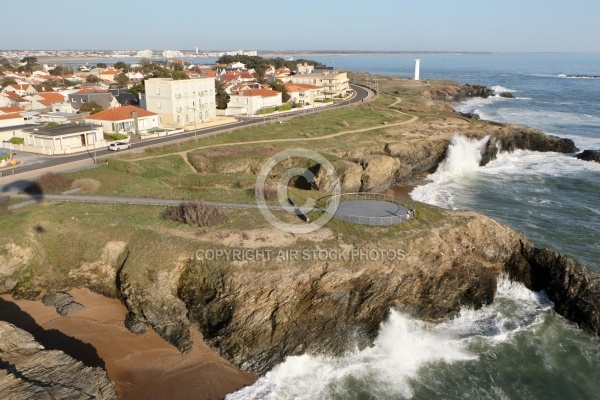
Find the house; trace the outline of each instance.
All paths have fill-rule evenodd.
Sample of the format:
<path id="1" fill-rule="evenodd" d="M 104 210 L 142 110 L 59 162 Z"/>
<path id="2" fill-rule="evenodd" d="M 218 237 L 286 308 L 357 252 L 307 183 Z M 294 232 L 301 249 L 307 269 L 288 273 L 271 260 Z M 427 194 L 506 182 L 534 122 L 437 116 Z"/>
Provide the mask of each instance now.
<path id="1" fill-rule="evenodd" d="M 5 89 L 4 87 L 4 92 L 9 92 L 16 93 L 18 96 L 23 97 L 23 96 L 36 94 L 37 92 L 33 86 L 27 83 L 23 83 L 21 84 L 14 84 L 8 85 Z"/>
<path id="2" fill-rule="evenodd" d="M 25 120 L 23 116 L 22 116 L 20 112 L 12 112 L 14 113 L 1 114 L 0 117 L 0 127 L 11 127 L 15 126 L 24 125 L 25 124 Z"/>
<path id="3" fill-rule="evenodd" d="M 313 66 L 306 63 L 297 65 L 297 73 L 291 76 L 291 82 L 298 84 L 310 84 L 324 87 L 324 95 L 326 98 L 341 97 L 345 95 L 349 90 L 349 80 L 346 72 L 340 72 L 332 68 L 316 68 Z"/>
<path id="4" fill-rule="evenodd" d="M 109 89 L 109 91 L 118 102 L 122 106 L 128 105 L 132 105 L 138 107 L 140 106 L 140 102 L 138 97 L 134 94 L 125 89 L 115 88 L 117 89 Z"/>
<path id="5" fill-rule="evenodd" d="M 129 132 L 137 134 L 159 127 L 159 118 L 158 114 L 144 109 L 129 105 L 108 109 L 84 118 L 86 122 L 90 122 L 102 125 L 104 132 Z"/>
<path id="6" fill-rule="evenodd" d="M 31 110 L 53 110 L 53 104 L 57 103 L 60 104 L 65 102 L 65 97 L 61 94 L 57 92 L 44 92 L 31 96 L 27 96 L 31 103 Z"/>
<path id="7" fill-rule="evenodd" d="M 84 103 L 95 102 L 100 105 L 104 109 L 120 106 L 118 102 L 108 90 L 101 90 L 84 88 L 74 93 L 68 94 L 68 99 L 72 106 L 75 110 L 79 110 Z"/>
<path id="8" fill-rule="evenodd" d="M 235 92 L 230 95 L 230 101 L 228 104 L 228 109 L 231 109 L 231 114 L 234 115 L 244 114 L 251 115 L 256 115 L 261 109 L 278 106 L 282 104 L 282 93 L 278 91 L 265 89 L 249 89 Z"/>
<path id="9" fill-rule="evenodd" d="M 113 68 L 109 68 L 99 73 L 98 75 L 101 80 L 112 82 L 115 80 L 115 76 L 122 72 Z"/>
<path id="10" fill-rule="evenodd" d="M 31 109 L 31 105 L 30 101 L 25 99 L 14 92 L 5 92 L 1 94 L 0 99 L 0 106 L 5 107 L 18 106 L 26 110 Z"/>
<path id="11" fill-rule="evenodd" d="M 320 86 L 308 84 L 303 84 L 285 83 L 284 85 L 288 94 L 290 95 L 289 103 L 305 105 L 308 104 L 314 104 L 316 100 L 324 100 L 324 88 Z"/>
<path id="12" fill-rule="evenodd" d="M 216 117 L 215 88 L 215 78 L 203 78 L 176 80 L 169 78 L 152 78 L 145 81 L 145 93 L 142 102 L 147 110 L 159 114 L 159 125 L 175 127 L 189 126 L 208 121 Z"/>
<path id="13" fill-rule="evenodd" d="M 101 126 L 96 126 L 89 124 L 63 124 L 53 127 L 44 126 L 46 127 L 39 126 L 27 128 L 22 130 L 24 137 L 25 145 L 12 145 L 12 150 L 19 150 L 51 155 L 56 154 L 68 154 L 79 152 L 88 151 L 106 146 L 103 136 L 103 131 Z"/>

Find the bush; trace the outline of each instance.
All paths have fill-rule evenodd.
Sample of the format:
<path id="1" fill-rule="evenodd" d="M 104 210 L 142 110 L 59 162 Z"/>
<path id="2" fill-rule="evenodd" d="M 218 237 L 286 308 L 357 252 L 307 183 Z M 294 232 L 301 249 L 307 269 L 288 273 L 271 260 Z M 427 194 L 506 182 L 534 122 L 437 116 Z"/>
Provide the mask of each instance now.
<path id="1" fill-rule="evenodd" d="M 269 114 L 275 112 L 276 110 L 276 108 L 274 107 L 268 107 L 260 109 L 257 113 L 259 115 Z"/>
<path id="2" fill-rule="evenodd" d="M 49 127 L 55 127 L 59 125 L 58 122 L 52 121 L 50 122 L 48 122 L 47 125 Z"/>
<path id="3" fill-rule="evenodd" d="M 24 144 L 24 139 L 20 137 L 13 137 L 8 141 L 13 144 Z"/>
<path id="4" fill-rule="evenodd" d="M 342 121 L 338 123 L 338 125 L 345 128 L 349 127 L 349 125 L 347 121 Z"/>
<path id="5" fill-rule="evenodd" d="M 115 133 L 104 133 L 104 139 L 108 141 L 114 141 L 123 140 L 128 138 L 128 136 L 127 134 Z"/>
<path id="6" fill-rule="evenodd" d="M 26 193 L 31 194 L 52 194 L 61 193 L 70 189 L 73 182 L 71 178 L 63 174 L 59 174 L 51 172 L 47 172 L 41 176 L 29 186 L 25 190 Z"/>
<path id="7" fill-rule="evenodd" d="M 277 106 L 276 109 L 278 111 L 287 111 L 292 109 L 292 105 L 287 103 Z"/>
<path id="8" fill-rule="evenodd" d="M 257 199 L 259 197 L 258 196 L 262 194 L 262 196 L 266 202 L 271 203 L 269 202 L 274 202 L 278 200 L 278 193 L 276 189 L 272 187 L 266 186 L 258 189 L 259 193 L 257 195 L 257 189 L 256 187 L 250 190 L 253 192 L 251 193 L 254 198 L 255 195 Z"/>
<path id="9" fill-rule="evenodd" d="M 2 161 L 6 160 L 10 158 L 10 154 L 4 153 L 0 153 L 0 161 Z"/>
<path id="10" fill-rule="evenodd" d="M 213 226 L 221 222 L 225 217 L 225 213 L 220 209 L 202 202 L 191 202 L 176 206 L 171 206 L 163 211 L 163 218 L 187 224 L 187 225 L 205 227 Z"/>

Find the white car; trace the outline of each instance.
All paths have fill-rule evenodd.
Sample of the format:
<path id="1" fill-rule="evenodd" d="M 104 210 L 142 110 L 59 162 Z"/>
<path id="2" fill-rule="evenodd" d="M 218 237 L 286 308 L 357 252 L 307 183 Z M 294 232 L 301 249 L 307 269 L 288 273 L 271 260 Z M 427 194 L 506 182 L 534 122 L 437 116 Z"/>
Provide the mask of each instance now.
<path id="1" fill-rule="evenodd" d="M 108 146 L 108 150 L 115 151 L 123 150 L 132 148 L 130 147 L 132 146 L 128 143 L 122 142 L 114 142 L 116 143 L 112 143 Z"/>

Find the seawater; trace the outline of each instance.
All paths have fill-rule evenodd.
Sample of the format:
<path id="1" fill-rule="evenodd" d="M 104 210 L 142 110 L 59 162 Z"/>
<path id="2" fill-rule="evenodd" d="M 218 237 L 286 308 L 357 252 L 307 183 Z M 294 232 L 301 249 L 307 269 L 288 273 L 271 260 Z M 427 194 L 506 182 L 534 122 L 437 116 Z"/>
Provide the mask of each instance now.
<path id="1" fill-rule="evenodd" d="M 600 399 L 600 340 L 585 333 L 555 313 L 552 304 L 543 293 L 536 293 L 503 278 L 498 285 L 498 294 L 493 304 L 476 311 L 464 309 L 458 318 L 433 324 L 412 319 L 393 310 L 372 347 L 360 351 L 351 349 L 342 357 L 310 356 L 290 357 L 249 387 L 230 395 L 230 399 Z M 504 153 L 484 167 L 479 167 L 480 152 L 487 139 L 475 142 L 456 136 L 451 143 L 447 158 L 430 178 L 430 183 L 415 190 L 412 195 L 415 199 L 448 208 L 472 209 L 492 217 L 527 235 L 539 247 L 547 247 L 572 256 L 591 269 L 600 273 L 600 165 L 578 160 L 569 155 L 523 151 Z M 491 54 L 487 55 L 420 55 L 422 79 L 441 78 L 493 87 L 496 92 L 511 91 L 516 99 L 496 97 L 471 100 L 455 106 L 459 111 L 479 113 L 484 119 L 528 125 L 562 137 L 572 138 L 581 149 L 600 149 L 600 78 L 600 54 Z M 386 75 L 411 76 L 415 55 L 398 56 L 314 57 L 319 61 L 338 68 Z"/>

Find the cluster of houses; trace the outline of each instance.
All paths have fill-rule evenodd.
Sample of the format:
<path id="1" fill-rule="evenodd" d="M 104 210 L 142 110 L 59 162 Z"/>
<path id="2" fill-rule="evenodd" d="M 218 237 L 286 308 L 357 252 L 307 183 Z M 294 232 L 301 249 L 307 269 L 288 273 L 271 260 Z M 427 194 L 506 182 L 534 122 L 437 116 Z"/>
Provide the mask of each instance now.
<path id="1" fill-rule="evenodd" d="M 153 133 L 197 127 L 214 120 L 218 116 L 256 115 L 267 109 L 276 109 L 283 104 L 283 92 L 272 89 L 271 83 L 277 82 L 285 88 L 287 102 L 295 107 L 312 106 L 346 96 L 349 91 L 348 74 L 330 68 L 299 64 L 295 71 L 285 68 L 269 67 L 260 81 L 255 70 L 249 69 L 241 62 L 231 64 L 183 69 L 190 79 L 152 78 L 143 80 L 145 88 L 139 97 L 123 89 L 111 89 L 110 85 L 121 71 L 112 67 L 103 69 L 84 69 L 74 74 L 62 77 L 53 76 L 44 71 L 37 71 L 26 76 L 22 73 L 4 76 L 13 79 L 18 83 L 5 85 L 0 92 L 0 147 L 44 154 L 69 154 L 107 146 L 106 141 L 120 133 L 127 136 L 138 135 L 142 138 Z M 231 96 L 226 110 L 216 110 L 216 82 Z M 78 84 L 73 89 L 56 90 L 43 82 L 62 78 Z M 102 107 L 102 111 L 91 114 L 81 108 L 87 103 L 95 103 Z M 142 81 L 145 77 L 142 72 L 130 71 L 127 75 L 131 83 Z M 91 74 L 97 75 L 99 82 L 89 83 L 85 78 Z"/>

